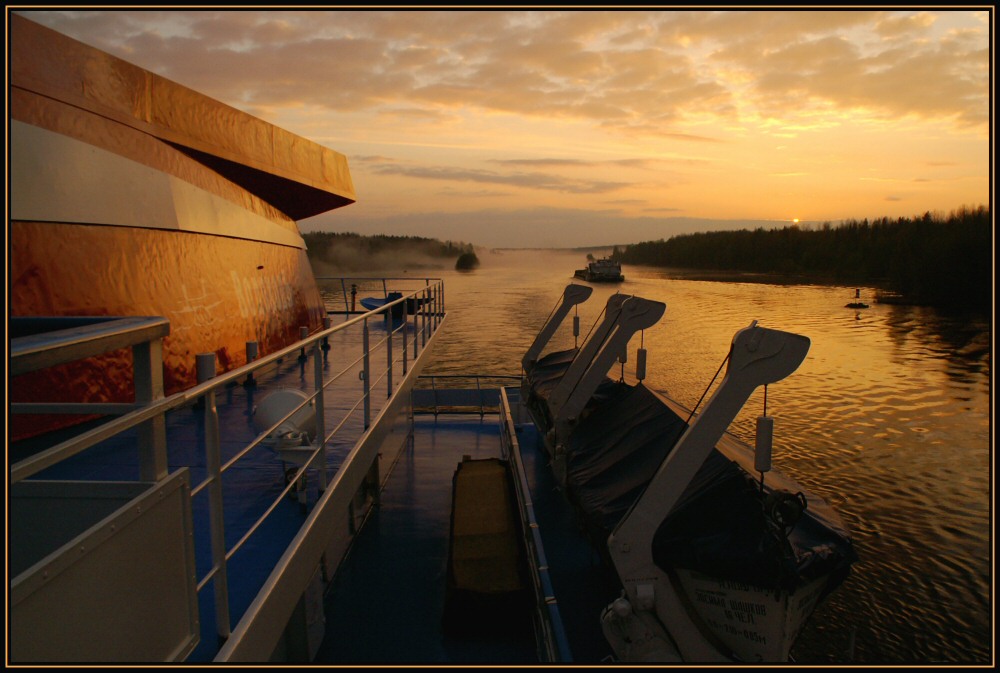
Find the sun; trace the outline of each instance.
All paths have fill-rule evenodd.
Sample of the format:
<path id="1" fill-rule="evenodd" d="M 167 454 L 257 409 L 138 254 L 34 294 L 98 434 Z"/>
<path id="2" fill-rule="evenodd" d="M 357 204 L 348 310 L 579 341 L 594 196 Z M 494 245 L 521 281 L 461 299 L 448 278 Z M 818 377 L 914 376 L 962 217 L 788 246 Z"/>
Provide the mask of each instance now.
<path id="1" fill-rule="evenodd" d="M 793 223 L 797 223 L 796 224 L 800 222 L 800 219 L 798 218 L 793 218 Z"/>

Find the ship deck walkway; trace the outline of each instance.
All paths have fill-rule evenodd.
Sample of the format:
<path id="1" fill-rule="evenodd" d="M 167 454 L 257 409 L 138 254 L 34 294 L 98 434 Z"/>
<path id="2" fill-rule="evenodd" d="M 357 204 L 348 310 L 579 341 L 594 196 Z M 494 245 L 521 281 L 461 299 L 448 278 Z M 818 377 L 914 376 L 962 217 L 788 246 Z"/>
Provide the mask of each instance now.
<path id="1" fill-rule="evenodd" d="M 331 585 L 325 606 L 328 628 L 314 663 L 363 664 L 529 664 L 538 662 L 529 612 L 520 625 L 494 624 L 491 635 L 457 638 L 442 630 L 445 602 L 453 473 L 464 456 L 478 458 L 501 457 L 500 425 L 497 414 L 414 414 L 412 440 L 399 457 L 373 511 Z M 522 459 L 556 597 L 574 662 L 598 664 L 612 654 L 600 630 L 600 613 L 621 591 L 612 569 L 602 564 L 573 519 L 573 514 L 549 471 L 542 443 L 532 423 L 516 426 Z"/>
<path id="2" fill-rule="evenodd" d="M 290 349 L 201 384 L 195 390 L 153 402 L 152 408 L 163 414 L 163 472 L 186 471 L 190 504 L 191 583 L 200 580 L 190 626 L 201 636 L 183 658 L 188 662 L 261 660 L 262 640 L 247 631 L 270 626 L 257 601 L 296 598 L 308 577 L 289 576 L 293 587 L 275 589 L 275 572 L 288 566 L 287 553 L 302 546 L 300 530 L 325 530 L 334 519 L 346 529 L 329 532 L 322 575 L 325 631 L 314 653 L 313 621 L 307 615 L 308 646 L 279 641 L 272 655 L 300 661 L 306 649 L 317 663 L 533 663 L 539 659 L 529 612 L 522 628 L 494 629 L 496 637 L 458 640 L 444 635 L 440 625 L 445 601 L 453 474 L 462 457 L 501 457 L 502 436 L 516 432 L 524 478 L 545 557 L 545 596 L 553 596 L 562 618 L 557 639 L 563 662 L 602 663 L 611 653 L 600 631 L 600 612 L 620 591 L 617 579 L 587 542 L 549 469 L 541 439 L 532 423 L 501 422 L 500 386 L 473 374 L 473 384 L 458 385 L 452 376 L 427 376 L 416 382 L 434 327 L 425 315 L 391 339 L 385 339 L 387 325 L 376 317 L 370 330 L 345 314 L 349 327 L 315 334 Z M 146 406 L 52 447 L 32 443 L 10 448 L 14 485 L 31 487 L 36 479 L 113 485 L 119 483 L 147 489 L 136 448 L 144 443 L 135 420 L 151 416 Z M 339 382 L 323 397 L 325 450 L 303 473 L 299 456 L 252 439 L 262 430 L 257 415 L 271 393 L 291 389 L 313 392 L 314 378 Z M 411 396 L 400 389 L 411 350 L 412 422 L 395 400 Z M 231 638 L 217 637 L 220 602 L 237 625 Z M 211 590 L 224 552 L 228 597 Z M 403 449 L 385 457 L 373 441 L 377 431 Z M 40 562 L 25 557 L 14 573 L 52 563 L 47 556 Z M 70 658 L 111 657 L 114 653 L 98 645 L 95 653 Z M 108 591 L 121 593 L 116 577 L 107 577 Z M 239 616 L 258 610 L 245 629 Z M 503 389 L 517 407 L 517 387 Z M 343 558 L 340 539 L 350 552 Z M 84 535 L 104 529 L 99 523 Z M 211 390 L 211 405 L 202 401 Z M 529 418 L 521 409 L 514 418 Z M 314 452 L 315 443 L 300 450 Z"/>

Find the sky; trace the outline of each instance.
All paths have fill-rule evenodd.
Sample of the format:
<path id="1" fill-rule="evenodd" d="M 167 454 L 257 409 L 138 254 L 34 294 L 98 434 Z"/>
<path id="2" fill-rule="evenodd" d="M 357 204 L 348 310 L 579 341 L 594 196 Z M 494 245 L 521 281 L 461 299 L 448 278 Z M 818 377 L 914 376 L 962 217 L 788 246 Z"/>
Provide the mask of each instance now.
<path id="1" fill-rule="evenodd" d="M 884 11 L 844 9 L 798 10 L 455 10 L 174 10 L 13 11 L 346 155 L 358 197 L 355 204 L 299 222 L 300 230 L 420 236 L 493 247 L 578 247 L 626 244 L 700 231 L 764 227 L 837 225 L 845 220 L 949 213 L 963 206 L 991 205 L 991 8 L 985 5 L 946 10 L 910 6 Z"/>

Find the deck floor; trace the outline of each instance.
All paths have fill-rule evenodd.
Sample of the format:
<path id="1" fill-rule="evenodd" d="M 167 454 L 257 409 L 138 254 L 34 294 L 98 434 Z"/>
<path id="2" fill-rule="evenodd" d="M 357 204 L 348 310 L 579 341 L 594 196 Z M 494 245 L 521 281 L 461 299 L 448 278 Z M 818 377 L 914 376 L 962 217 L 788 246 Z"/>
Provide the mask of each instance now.
<path id="1" fill-rule="evenodd" d="M 414 420 L 413 442 L 402 452 L 381 495 L 381 500 L 362 530 L 329 591 L 326 606 L 327 632 L 314 663 L 371 664 L 484 663 L 534 663 L 536 659 L 529 614 L 519 636 L 474 640 L 449 638 L 442 633 L 452 497 L 452 477 L 464 454 L 476 459 L 500 456 L 499 428 L 496 417 L 462 416 L 418 417 Z"/>
<path id="2" fill-rule="evenodd" d="M 613 653 L 601 630 L 600 617 L 603 611 L 621 592 L 621 585 L 614 568 L 604 563 L 585 535 L 573 509 L 559 488 L 548 462 L 542 439 L 534 425 L 519 426 L 518 437 L 524 467 L 556 597 L 566 631 L 574 663 L 595 664 L 608 663 Z"/>
<path id="3" fill-rule="evenodd" d="M 459 638 L 446 636 L 441 629 L 444 611 L 453 475 L 462 457 L 484 458 L 501 456 L 498 417 L 489 414 L 482 418 L 477 415 L 415 416 L 412 443 L 403 451 L 381 494 L 381 501 L 354 543 L 328 593 L 326 603 L 326 635 L 314 663 L 363 664 L 537 664 L 530 613 L 525 615 L 523 624 L 510 625 L 490 638 Z M 581 536 L 563 497 L 556 489 L 537 441 L 537 435 L 532 425 L 519 432 L 523 458 L 558 598 L 576 662 L 599 663 L 611 653 L 600 632 L 599 613 L 618 593 L 616 580 Z"/>
<path id="4" fill-rule="evenodd" d="M 294 489 L 288 496 L 279 496 L 287 484 L 286 471 L 296 465 L 283 463 L 275 449 L 261 444 L 228 468 L 222 479 L 227 549 L 231 549 L 271 505 L 275 505 L 265 524 L 227 561 L 229 608 L 233 624 L 247 610 L 320 496 L 315 470 L 309 472 L 302 505 Z M 314 362 L 292 355 L 256 373 L 254 385 L 231 384 L 216 392 L 221 460 L 224 464 L 242 451 L 260 432 L 254 423 L 255 410 L 272 391 L 291 388 L 314 392 Z M 328 423 L 342 423 L 342 429 L 327 445 L 328 475 L 334 474 L 364 431 L 363 414 L 357 407 L 364 385 L 360 380 L 361 328 L 356 325 L 334 334 L 322 366 L 325 378 L 345 369 L 344 384 L 328 388 L 325 400 Z M 36 478 L 79 480 L 133 481 L 139 478 L 138 435 L 134 428 L 103 441 L 84 452 L 41 471 Z M 192 487 L 202 484 L 208 475 L 203 405 L 176 408 L 166 414 L 165 429 L 169 471 L 188 468 Z M 191 497 L 197 578 L 203 578 L 213 566 L 210 532 L 209 488 Z M 219 651 L 213 590 L 209 585 L 199 593 L 201 640 L 187 660 L 194 663 L 211 661 Z M 8 450 L 13 461 L 20 460 L 106 421 L 101 420 L 23 442 Z M 388 383 L 384 378 L 373 386 L 370 402 L 372 419 L 376 417 L 388 399 Z M 383 321 L 374 319 L 370 336 L 373 342 L 385 340 Z M 385 348 L 373 352 L 373 372 L 384 366 Z M 398 360 L 393 365 L 395 386 L 403 379 L 402 364 Z M 335 323 L 344 317 L 333 315 Z M 400 339 L 397 335 L 397 359 Z"/>

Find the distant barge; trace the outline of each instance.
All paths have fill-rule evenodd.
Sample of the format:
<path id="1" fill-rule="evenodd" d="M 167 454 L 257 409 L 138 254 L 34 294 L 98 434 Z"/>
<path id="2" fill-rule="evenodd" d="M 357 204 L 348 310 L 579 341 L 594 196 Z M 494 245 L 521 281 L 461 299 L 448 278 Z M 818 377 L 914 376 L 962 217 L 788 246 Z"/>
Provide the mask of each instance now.
<path id="1" fill-rule="evenodd" d="M 621 266 L 618 261 L 608 258 L 604 258 L 590 262 L 586 268 L 575 270 L 574 277 L 590 282 L 620 282 L 624 281 L 624 277 L 621 271 Z"/>

